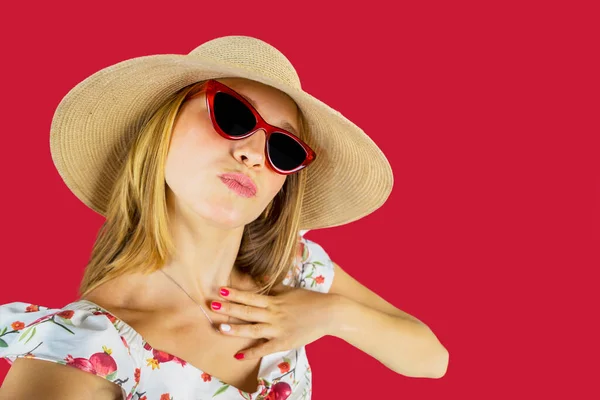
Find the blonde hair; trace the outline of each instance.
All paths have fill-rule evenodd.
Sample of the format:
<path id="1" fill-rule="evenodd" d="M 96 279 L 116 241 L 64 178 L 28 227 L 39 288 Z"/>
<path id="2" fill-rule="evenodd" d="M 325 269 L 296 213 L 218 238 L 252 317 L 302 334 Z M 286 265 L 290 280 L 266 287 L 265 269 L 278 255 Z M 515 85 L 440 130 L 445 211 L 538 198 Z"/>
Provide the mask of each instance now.
<path id="1" fill-rule="evenodd" d="M 201 93 L 205 87 L 202 81 L 188 86 L 172 94 L 150 117 L 133 141 L 115 183 L 107 210 L 106 220 L 101 227 L 95 242 L 79 288 L 79 295 L 83 297 L 102 284 L 122 275 L 139 272 L 149 274 L 160 269 L 175 251 L 169 231 L 166 198 L 166 187 L 164 169 L 174 124 L 183 103 L 192 96 Z M 306 181 L 306 168 L 288 176 L 282 188 L 257 219 L 245 226 L 239 251 L 234 265 L 241 271 L 249 275 L 259 287 L 257 293 L 268 294 L 272 288 L 280 284 L 294 263 L 299 247 L 299 221 Z M 304 116 L 299 112 L 299 135 L 305 141 L 307 133 Z"/>

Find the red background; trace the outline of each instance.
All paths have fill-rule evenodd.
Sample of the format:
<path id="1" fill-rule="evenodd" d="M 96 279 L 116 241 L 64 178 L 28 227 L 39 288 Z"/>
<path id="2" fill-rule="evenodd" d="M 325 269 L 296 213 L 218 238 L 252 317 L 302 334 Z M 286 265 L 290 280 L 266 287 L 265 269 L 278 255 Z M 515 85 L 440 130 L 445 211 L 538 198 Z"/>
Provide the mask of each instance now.
<path id="1" fill-rule="evenodd" d="M 598 203 L 599 186 L 596 138 L 598 134 L 598 13 L 578 2 L 406 2 L 400 5 L 379 1 L 366 2 L 296 2 L 223 3 L 219 2 L 159 3 L 141 2 L 3 5 L 1 81 L 2 139 L 2 255 L 0 304 L 19 301 L 58 308 L 76 299 L 77 287 L 102 219 L 70 193 L 53 166 L 49 150 L 49 127 L 55 107 L 72 86 L 100 69 L 128 58 L 161 53 L 185 54 L 203 42 L 219 36 L 238 34 L 255 36 L 279 48 L 296 67 L 305 90 L 341 112 L 364 129 L 389 157 L 396 183 L 389 199 L 378 211 L 352 224 L 306 233 L 355 278 L 399 308 L 423 320 L 450 352 L 449 369 L 442 379 L 418 379 L 396 374 L 367 354 L 332 336 L 306 346 L 314 373 L 313 398 L 432 399 L 593 398 L 597 392 L 598 353 L 596 321 L 598 300 L 591 267 L 598 267 L 599 222 Z M 0 362 L 0 381 L 6 375 L 8 363 Z"/>

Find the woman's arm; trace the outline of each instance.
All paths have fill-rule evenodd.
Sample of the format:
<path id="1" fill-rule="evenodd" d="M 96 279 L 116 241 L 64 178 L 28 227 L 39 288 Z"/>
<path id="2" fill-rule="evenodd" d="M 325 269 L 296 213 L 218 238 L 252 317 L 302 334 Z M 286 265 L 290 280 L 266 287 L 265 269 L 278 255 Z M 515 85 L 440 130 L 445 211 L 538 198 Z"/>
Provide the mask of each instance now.
<path id="1" fill-rule="evenodd" d="M 333 261 L 335 273 L 330 292 L 333 318 L 329 327 L 329 334 L 340 338 L 372 356 L 394 371 L 409 377 L 420 377 L 439 378 L 445 374 L 449 359 L 449 353 L 428 326 L 415 317 L 397 308 L 360 283 Z"/>
<path id="2" fill-rule="evenodd" d="M 449 359 L 449 353 L 425 324 L 402 317 L 388 314 L 369 307 L 341 295 L 331 294 L 332 320 L 329 330 L 329 334 L 340 338 L 373 357 L 392 370 L 400 374 L 411 377 L 440 378 L 445 374 Z"/>

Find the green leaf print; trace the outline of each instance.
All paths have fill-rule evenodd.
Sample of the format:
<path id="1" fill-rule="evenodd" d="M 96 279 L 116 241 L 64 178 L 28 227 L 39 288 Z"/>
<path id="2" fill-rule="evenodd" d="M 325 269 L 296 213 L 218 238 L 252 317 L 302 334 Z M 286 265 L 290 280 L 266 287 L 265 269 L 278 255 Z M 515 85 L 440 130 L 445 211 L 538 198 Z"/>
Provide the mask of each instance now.
<path id="1" fill-rule="evenodd" d="M 271 382 L 270 382 L 266 379 L 264 378 L 260 378 L 260 379 L 259 383 L 263 384 L 265 387 L 269 388 L 271 386 Z"/>
<path id="2" fill-rule="evenodd" d="M 4 334 L 7 330 L 7 327 L 4 327 L 0 333 L 0 336 Z"/>
<path id="3" fill-rule="evenodd" d="M 251 394 L 245 393 L 247 392 L 241 392 L 240 390 L 240 393 L 244 399 L 248 400 L 252 400 Z"/>
<path id="4" fill-rule="evenodd" d="M 111 373 L 107 375 L 106 374 L 106 379 L 110 381 L 114 381 L 114 380 L 116 377 L 118 371 L 116 370 Z"/>
<path id="5" fill-rule="evenodd" d="M 0 337 L 0 348 L 4 347 L 4 348 L 8 347 L 7 343 L 2 339 Z"/>
<path id="6" fill-rule="evenodd" d="M 302 394 L 302 400 L 306 400 L 306 399 L 308 395 L 309 394 L 307 389 L 304 389 L 303 393 Z"/>
<path id="7" fill-rule="evenodd" d="M 322 262 L 315 260 L 313 261 L 312 262 L 312 263 L 317 265 L 324 266 L 324 264 Z"/>
<path id="8" fill-rule="evenodd" d="M 25 330 L 21 335 L 18 340 L 19 341 L 20 341 L 25 338 L 34 327 L 32 326 L 31 326 Z"/>
<path id="9" fill-rule="evenodd" d="M 228 389 L 230 385 L 229 384 L 225 384 L 214 393 L 212 397 L 214 397 L 222 393 Z"/>
<path id="10" fill-rule="evenodd" d="M 64 326 L 61 324 L 57 322 L 52 319 L 50 320 L 48 320 L 55 324 L 59 326 L 69 332 L 74 335 L 75 333 L 69 329 L 65 326 Z"/>
<path id="11" fill-rule="evenodd" d="M 68 325 L 75 326 L 71 319 L 70 318 L 66 318 L 59 316 L 60 319 L 61 317 L 61 322 L 66 325 Z"/>
<path id="12" fill-rule="evenodd" d="M 24 344 L 26 344 L 32 339 L 36 332 L 36 328 L 35 326 L 30 336 L 25 342 Z"/>

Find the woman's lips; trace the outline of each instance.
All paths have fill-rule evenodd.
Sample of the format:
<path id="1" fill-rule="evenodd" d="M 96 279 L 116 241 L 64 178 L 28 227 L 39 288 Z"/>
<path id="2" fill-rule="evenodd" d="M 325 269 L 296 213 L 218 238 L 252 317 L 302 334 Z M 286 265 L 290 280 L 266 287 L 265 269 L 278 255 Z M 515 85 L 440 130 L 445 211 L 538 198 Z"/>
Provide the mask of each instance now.
<path id="1" fill-rule="evenodd" d="M 220 175 L 220 178 L 224 184 L 225 184 L 232 190 L 242 197 L 247 197 L 247 198 L 255 196 L 257 191 L 255 185 L 250 178 L 243 174 L 236 174 L 229 173 Z"/>

